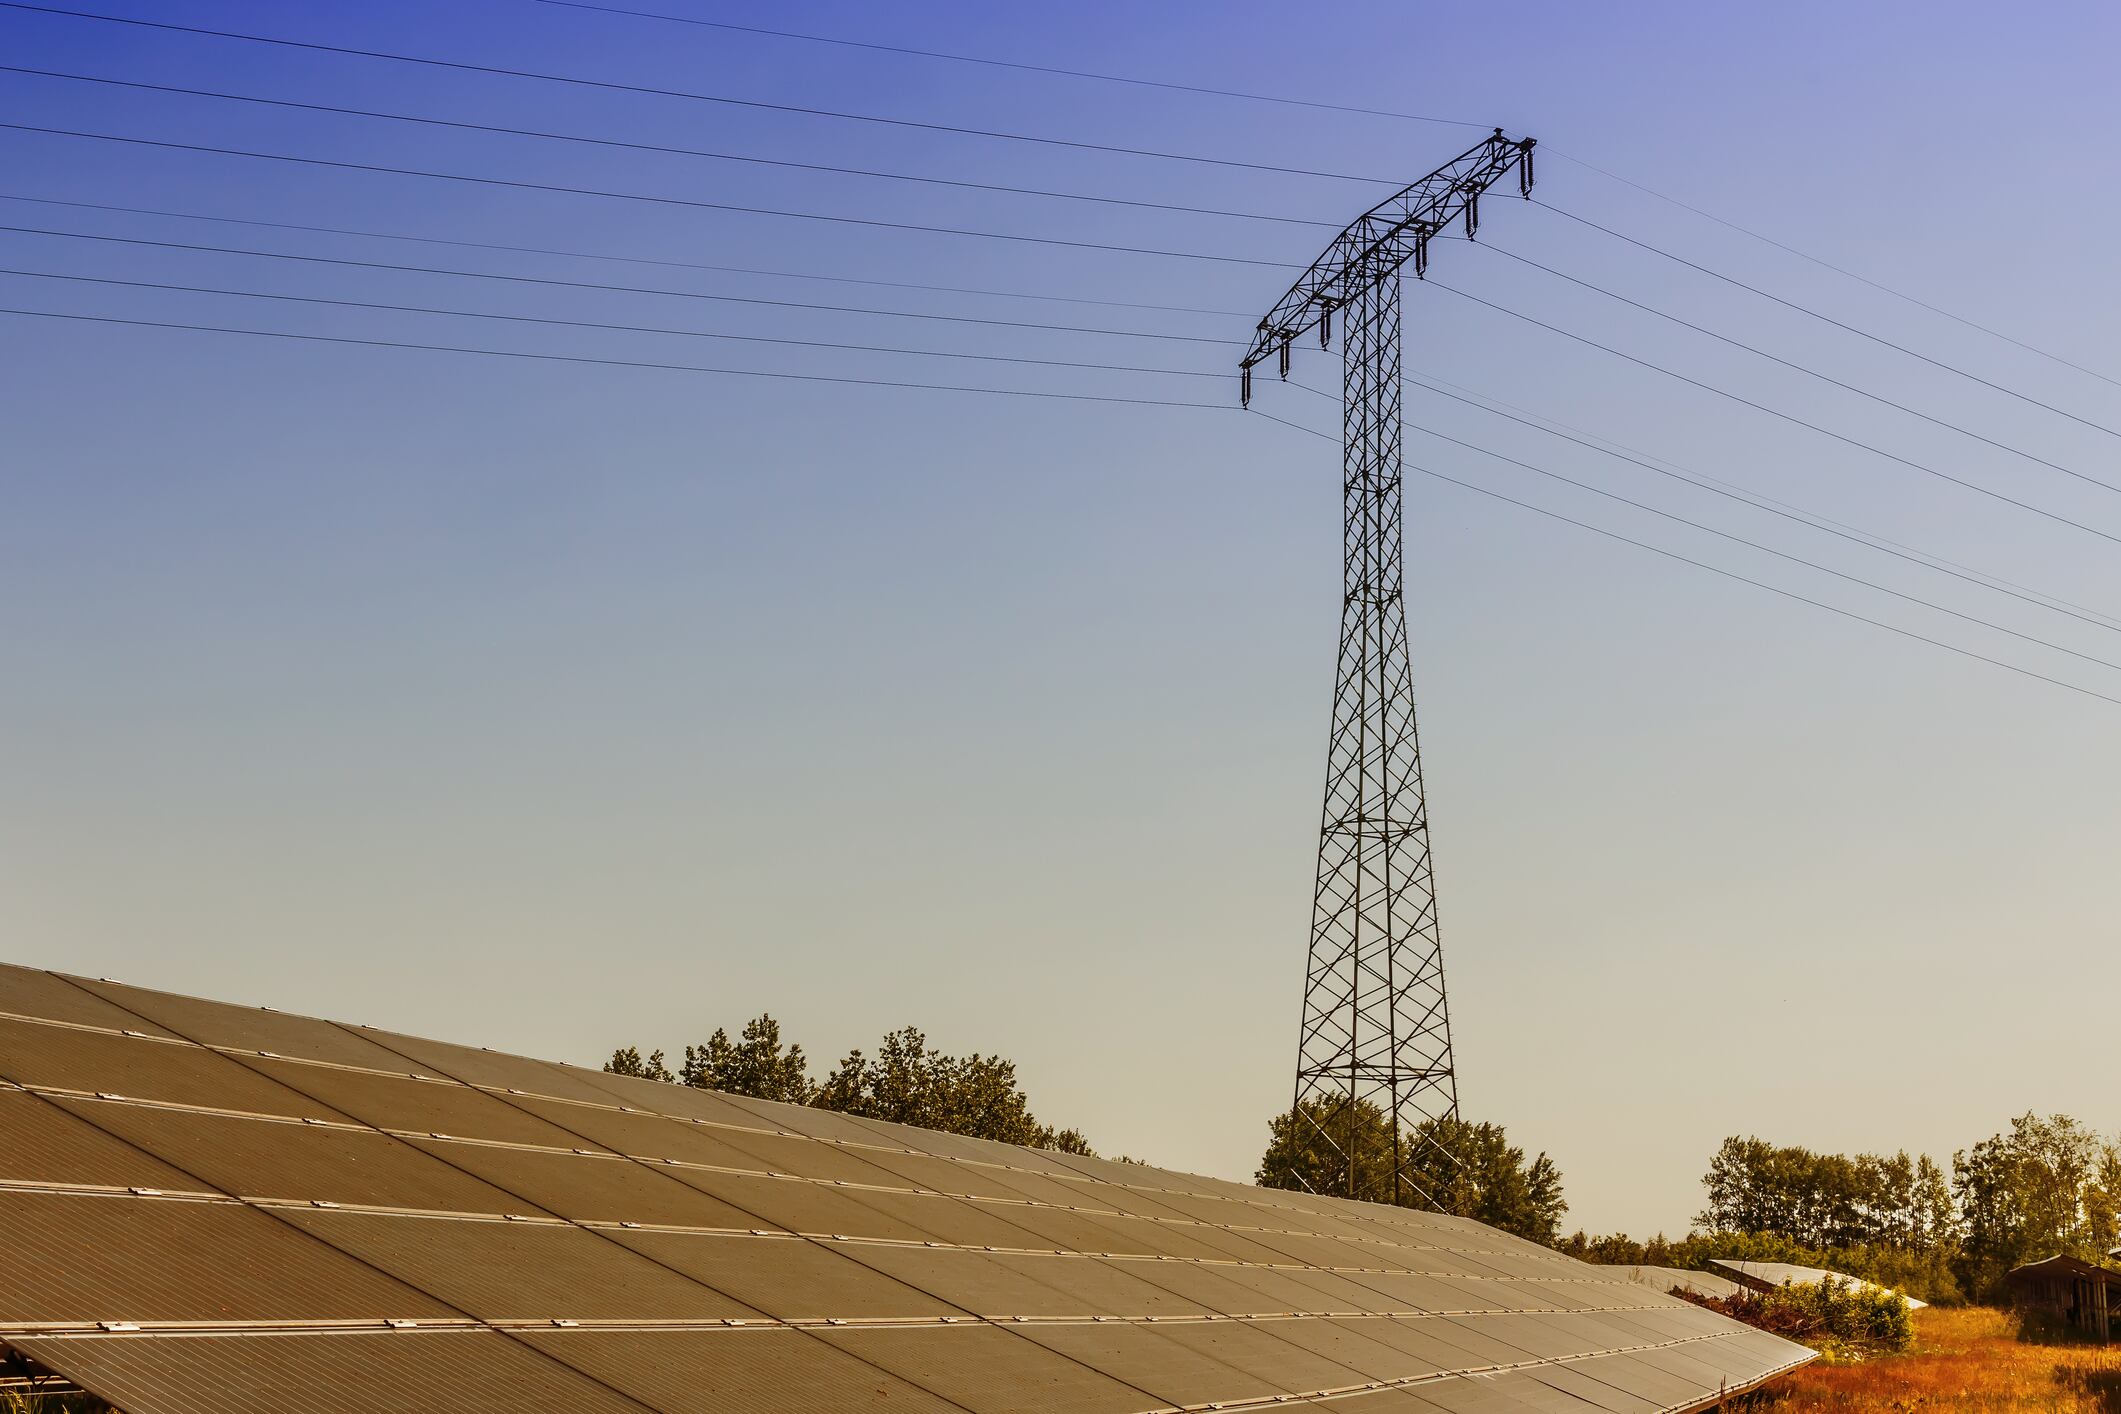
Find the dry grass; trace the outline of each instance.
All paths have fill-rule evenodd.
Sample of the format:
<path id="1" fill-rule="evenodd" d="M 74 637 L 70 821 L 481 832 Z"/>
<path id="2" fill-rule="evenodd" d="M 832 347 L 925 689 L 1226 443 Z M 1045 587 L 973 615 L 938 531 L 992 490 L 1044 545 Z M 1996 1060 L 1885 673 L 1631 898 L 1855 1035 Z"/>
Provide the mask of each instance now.
<path id="1" fill-rule="evenodd" d="M 25 1393 L 12 1389 L 0 1390 L 0 1414 L 115 1414 L 108 1405 L 85 1395 L 66 1396 Z"/>
<path id="2" fill-rule="evenodd" d="M 1990 1414 L 2028 1414 L 2034 1410 L 2059 1414 L 2121 1414 L 2121 1347 L 2020 1342 L 2015 1321 L 2008 1313 L 1987 1308 L 1934 1308 L 1914 1314 L 1915 1345 L 1907 1353 L 1851 1364 L 1808 1366 L 1745 1399 L 1742 1408 L 1769 1414 L 1809 1414 L 1813 1411 L 1835 1411 L 1839 1414 L 1884 1414 L 1888 1411 L 1986 1411 Z"/>

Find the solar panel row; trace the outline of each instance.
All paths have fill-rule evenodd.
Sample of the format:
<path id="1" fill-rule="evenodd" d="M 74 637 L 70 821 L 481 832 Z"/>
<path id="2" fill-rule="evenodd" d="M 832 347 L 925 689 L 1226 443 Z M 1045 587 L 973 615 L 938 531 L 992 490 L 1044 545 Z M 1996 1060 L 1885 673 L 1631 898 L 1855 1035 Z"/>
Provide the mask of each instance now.
<path id="1" fill-rule="evenodd" d="M 388 1033 L 19 969 L 0 971 L 0 1342 L 136 1414 L 374 1408 L 413 1390 L 449 1410 L 1094 1410 L 1114 1413 L 1321 1404 L 1350 1411 L 1601 1408 L 1620 1414 L 1694 1407 L 1809 1358 L 1809 1352 L 1466 1220 L 1293 1194 L 614 1076 Z"/>
<path id="2" fill-rule="evenodd" d="M 1663 1291 L 1682 1290 L 1701 1297 L 1723 1298 L 1742 1291 L 1744 1287 L 1729 1278 L 1702 1271 L 1651 1265 L 1614 1265 L 1605 1269 L 1625 1275 L 1628 1279 Z"/>

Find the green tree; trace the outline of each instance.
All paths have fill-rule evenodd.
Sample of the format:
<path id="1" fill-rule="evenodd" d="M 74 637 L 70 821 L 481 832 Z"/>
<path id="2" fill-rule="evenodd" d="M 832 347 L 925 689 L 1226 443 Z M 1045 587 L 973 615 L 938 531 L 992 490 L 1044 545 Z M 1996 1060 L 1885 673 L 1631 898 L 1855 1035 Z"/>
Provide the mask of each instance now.
<path id="1" fill-rule="evenodd" d="M 1402 1135 L 1396 1159 L 1404 1181 L 1394 1188 L 1394 1127 L 1381 1108 L 1366 1101 L 1312 1100 L 1270 1121 L 1270 1141 L 1255 1179 L 1264 1186 L 1315 1191 L 1417 1208 L 1431 1208 L 1477 1220 L 1535 1241 L 1551 1243 L 1557 1239 L 1560 1219 L 1567 1209 L 1558 1168 L 1544 1152 L 1528 1162 L 1523 1149 L 1510 1144 L 1502 1126 L 1450 1118 L 1427 1121 Z"/>
<path id="2" fill-rule="evenodd" d="M 2087 1234 L 2090 1248 L 2097 1253 L 2106 1253 L 2121 1244 L 2121 1146 L 2105 1142 L 2100 1148 L 2094 1176 L 2086 1196 Z"/>
<path id="3" fill-rule="evenodd" d="M 1951 1192 L 1942 1169 L 1927 1156 L 1817 1153 L 1800 1146 L 1777 1146 L 1755 1137 L 1731 1136 L 1718 1148 L 1703 1179 L 1708 1202 L 1694 1220 L 1708 1231 L 1771 1235 L 1814 1249 L 1886 1245 L 1917 1253 L 1946 1250 L 1954 1245 L 1956 1225 Z"/>
<path id="4" fill-rule="evenodd" d="M 1037 1122 L 1017 1081 L 1014 1063 L 994 1055 L 950 1056 L 930 1046 L 920 1029 L 908 1026 L 887 1034 L 872 1058 L 858 1049 L 850 1052 L 818 1088 L 813 1102 L 821 1107 L 871 1118 L 1010 1143 L 1088 1152 L 1080 1132 L 1057 1130 Z"/>
<path id="5" fill-rule="evenodd" d="M 687 1046 L 679 1077 L 685 1085 L 798 1105 L 810 1103 L 814 1093 L 801 1045 L 782 1046 L 779 1024 L 769 1015 L 762 1014 L 744 1026 L 740 1041 L 732 1042 L 726 1032 L 718 1028 L 703 1046 Z"/>
<path id="6" fill-rule="evenodd" d="M 808 1105 L 971 1136 L 1089 1156 L 1095 1153 L 1080 1130 L 1041 1124 L 1031 1112 L 1012 1062 L 996 1055 L 949 1056 L 929 1046 L 922 1032 L 910 1026 L 886 1035 L 874 1059 L 854 1050 L 820 1083 L 812 1082 L 801 1045 L 783 1043 L 780 1026 L 769 1014 L 747 1022 L 737 1040 L 718 1028 L 704 1044 L 686 1047 L 680 1072 L 672 1075 L 659 1049 L 644 1060 L 636 1046 L 615 1051 L 605 1071 L 781 1102 Z"/>
<path id="7" fill-rule="evenodd" d="M 626 1047 L 615 1051 L 602 1070 L 608 1073 L 670 1083 L 676 1079 L 664 1063 L 664 1051 L 654 1050 L 645 1061 L 636 1047 Z"/>
<path id="8" fill-rule="evenodd" d="M 2102 1239 L 2113 1230 L 2114 1220 L 2108 1180 L 2121 1181 L 2121 1157 L 2095 1133 L 2067 1115 L 2039 1116 L 2030 1112 L 2013 1120 L 2010 1129 L 1953 1156 L 1953 1187 L 1963 1227 L 1960 1274 L 1968 1290 L 1978 1296 L 1994 1291 L 2006 1271 L 2021 1263 L 2060 1254 L 2096 1259 L 2103 1255 Z"/>
<path id="9" fill-rule="evenodd" d="M 1254 1179 L 1262 1186 L 1298 1191 L 1309 1191 L 1384 1203 L 1394 1202 L 1392 1178 L 1394 1162 L 1393 1126 L 1380 1107 L 1364 1100 L 1314 1099 L 1300 1102 L 1297 1108 L 1270 1120 L 1270 1141 Z"/>
<path id="10" fill-rule="evenodd" d="M 1910 1210 L 1907 1246 L 1916 1253 L 1956 1254 L 1959 1240 L 1958 1215 L 1947 1175 L 1935 1161 L 1924 1155 L 1917 1160 Z"/>
<path id="11" fill-rule="evenodd" d="M 1567 1211 L 1559 1169 L 1545 1152 L 1528 1161 L 1523 1148 L 1510 1144 L 1503 1126 L 1445 1117 L 1424 1122 L 1412 1132 L 1405 1168 L 1411 1180 L 1445 1212 L 1470 1218 L 1536 1242 L 1551 1244 L 1558 1238 L 1560 1221 Z"/>

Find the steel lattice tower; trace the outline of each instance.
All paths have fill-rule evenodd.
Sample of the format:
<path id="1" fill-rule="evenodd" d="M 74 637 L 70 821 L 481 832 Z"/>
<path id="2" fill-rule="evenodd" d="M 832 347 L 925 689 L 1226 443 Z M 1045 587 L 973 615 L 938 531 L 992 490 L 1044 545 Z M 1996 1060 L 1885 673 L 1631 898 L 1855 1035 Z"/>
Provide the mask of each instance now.
<path id="1" fill-rule="evenodd" d="M 1478 228 L 1478 196 L 1515 168 L 1523 195 L 1531 188 L 1533 139 L 1507 140 L 1499 128 L 1491 138 L 1357 218 L 1262 321 L 1242 364 L 1242 395 L 1249 404 L 1253 366 L 1272 356 L 1286 378 L 1294 340 L 1315 326 L 1328 345 L 1336 312 L 1343 326 L 1344 591 L 1332 722 L 1292 1114 L 1336 1161 L 1322 1189 L 1349 1195 L 1385 1191 L 1384 1174 L 1363 1171 L 1337 1120 L 1357 1103 L 1372 1104 L 1392 1119 L 1391 1198 L 1431 1198 L 1408 1174 L 1411 1137 L 1422 1122 L 1457 1115 L 1457 1097 L 1403 595 L 1401 268 L 1411 261 L 1418 277 L 1426 268 L 1429 239 L 1459 218 L 1470 237 Z"/>

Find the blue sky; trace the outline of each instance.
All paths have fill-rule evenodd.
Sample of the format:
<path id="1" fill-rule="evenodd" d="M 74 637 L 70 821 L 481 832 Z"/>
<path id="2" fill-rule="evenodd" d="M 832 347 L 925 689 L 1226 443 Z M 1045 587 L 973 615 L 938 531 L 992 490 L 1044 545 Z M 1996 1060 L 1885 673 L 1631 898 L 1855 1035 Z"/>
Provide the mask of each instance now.
<path id="1" fill-rule="evenodd" d="M 1101 1149 L 1244 1177 L 1288 1094 L 1339 596 L 1335 450 L 1238 411 L 992 397 L 278 341 L 0 316 L 0 642 L 0 931 L 11 959 L 592 1062 L 627 1041 L 674 1048 L 769 1009 L 823 1061 L 909 1021 L 946 1047 L 1015 1056 L 1042 1118 L 1082 1126 Z M 2100 1074 L 2115 964 L 2116 708 L 1410 475 L 1408 593 L 1464 1105 L 1558 1159 L 1582 1224 L 1678 1231 L 1723 1135 L 1949 1154 L 2032 1107 L 2121 1128 Z M 2116 20 L 2100 6 L 1339 6 L 858 7 L 658 5 L 670 12 L 1504 125 L 1540 137 L 1542 198 L 2098 422 L 2121 427 L 2121 391 L 1601 177 L 1588 161 L 2091 368 L 2120 372 L 2103 151 Z M 428 128 L 0 73 L 1 122 L 1240 259 L 1208 262 L 544 193 L 0 130 L 5 194 L 620 256 L 1233 312 L 1199 314 L 902 290 L 0 202 L 0 225 L 557 279 L 1239 340 L 1331 228 L 1149 211 Z M 1213 99 L 506 2 L 344 7 L 108 0 L 103 13 L 1380 179 L 1376 184 L 1149 160 L 407 66 L 1 11 L 8 64 L 451 119 L 1336 222 L 1468 146 L 1478 129 Z M 1407 365 L 2070 603 L 2121 614 L 2115 545 L 1588 350 L 1435 288 L 1498 301 L 2115 535 L 2115 494 L 1682 331 L 1489 251 L 1451 242 L 1407 300 Z M 128 245 L 0 231 L 6 269 L 766 336 L 1225 373 L 1237 350 L 1210 343 L 875 317 Z M 6 276 L 5 307 L 622 359 L 1228 404 L 1229 379 L 1022 366 L 523 325 Z M 1491 202 L 1483 239 L 2064 466 L 2114 481 L 2114 438 L 1831 330 L 1535 208 Z M 2111 633 L 1801 528 L 1428 395 L 1409 420 L 2097 658 L 2117 656 Z M 1409 431 L 1409 461 L 2117 697 L 2121 673 L 1753 552 Z M 1330 429 L 1330 400 L 1269 386 L 1260 408 Z M 1306 353 L 1297 378 L 1332 391 L 1333 359 Z"/>

